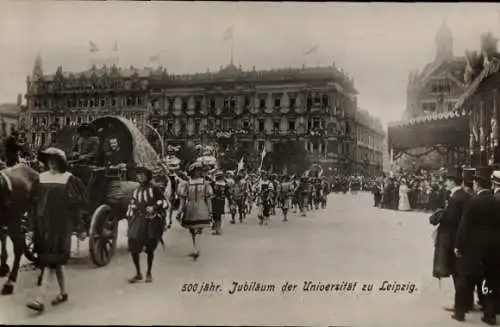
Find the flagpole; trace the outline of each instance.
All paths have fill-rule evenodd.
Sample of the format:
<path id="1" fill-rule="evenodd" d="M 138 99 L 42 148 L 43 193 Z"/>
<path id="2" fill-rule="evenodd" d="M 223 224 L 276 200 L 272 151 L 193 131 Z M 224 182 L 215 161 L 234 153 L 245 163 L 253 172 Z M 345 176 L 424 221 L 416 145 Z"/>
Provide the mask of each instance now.
<path id="1" fill-rule="evenodd" d="M 234 56 L 234 32 L 233 30 L 233 35 L 231 37 L 231 43 L 230 47 L 231 45 L 230 54 L 230 63 L 233 64 L 234 64 L 233 59 L 234 59 L 233 54 Z"/>

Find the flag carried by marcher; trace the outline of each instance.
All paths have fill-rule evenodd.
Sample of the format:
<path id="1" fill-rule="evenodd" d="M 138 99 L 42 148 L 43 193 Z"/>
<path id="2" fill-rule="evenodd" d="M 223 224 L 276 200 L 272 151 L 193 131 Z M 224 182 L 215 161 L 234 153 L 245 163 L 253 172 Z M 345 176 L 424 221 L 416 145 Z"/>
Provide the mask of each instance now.
<path id="1" fill-rule="evenodd" d="M 243 157 L 239 161 L 237 170 L 238 172 L 244 169 L 244 161 Z"/>
<path id="2" fill-rule="evenodd" d="M 113 51 L 116 51 L 114 52 L 118 51 L 118 45 L 116 40 L 113 47 Z"/>
<path id="3" fill-rule="evenodd" d="M 89 41 L 89 51 L 92 52 L 97 52 L 99 50 L 96 44 L 91 41 Z"/>

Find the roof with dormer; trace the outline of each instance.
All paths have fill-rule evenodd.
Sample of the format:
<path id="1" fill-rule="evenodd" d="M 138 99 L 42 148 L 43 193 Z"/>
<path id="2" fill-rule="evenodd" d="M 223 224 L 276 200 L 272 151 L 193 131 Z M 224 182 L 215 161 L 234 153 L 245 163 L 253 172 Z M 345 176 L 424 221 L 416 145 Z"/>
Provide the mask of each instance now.
<path id="1" fill-rule="evenodd" d="M 278 81 L 283 82 L 301 80 L 334 80 L 340 89 L 349 94 L 357 94 L 352 78 L 343 72 L 338 70 L 334 65 L 330 66 L 293 68 L 284 68 L 265 70 L 256 70 L 246 71 L 232 64 L 232 63 L 216 72 L 212 72 L 188 74 L 170 74 L 164 67 L 152 68 L 136 68 L 132 66 L 128 68 L 122 68 L 114 66 L 109 67 L 93 68 L 85 71 L 76 73 L 63 71 L 60 66 L 55 74 L 42 76 L 44 81 L 54 81 L 59 78 L 66 79 L 87 79 L 108 77 L 109 78 L 127 78 L 150 79 L 152 84 L 188 84 L 207 83 L 227 80 L 259 82 L 262 81 Z"/>
<path id="2" fill-rule="evenodd" d="M 498 72 L 500 68 L 500 63 L 499 59 L 493 58 L 485 65 L 482 71 L 473 81 L 459 98 L 457 102 L 454 107 L 455 110 L 463 109 L 464 104 L 470 99 L 471 99 L 478 90 L 481 84 L 487 79 Z"/>

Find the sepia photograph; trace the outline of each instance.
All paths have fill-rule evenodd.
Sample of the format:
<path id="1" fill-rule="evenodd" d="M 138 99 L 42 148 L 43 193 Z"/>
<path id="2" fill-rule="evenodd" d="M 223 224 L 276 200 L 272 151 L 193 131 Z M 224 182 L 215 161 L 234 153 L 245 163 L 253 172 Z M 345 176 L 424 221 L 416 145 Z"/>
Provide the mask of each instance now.
<path id="1" fill-rule="evenodd" d="M 0 325 L 332 326 L 407 327 L 440 326 L 495 326 L 500 312 L 500 49 L 500 6 L 494 3 L 287 2 L 121 1 L 0 1 Z"/>

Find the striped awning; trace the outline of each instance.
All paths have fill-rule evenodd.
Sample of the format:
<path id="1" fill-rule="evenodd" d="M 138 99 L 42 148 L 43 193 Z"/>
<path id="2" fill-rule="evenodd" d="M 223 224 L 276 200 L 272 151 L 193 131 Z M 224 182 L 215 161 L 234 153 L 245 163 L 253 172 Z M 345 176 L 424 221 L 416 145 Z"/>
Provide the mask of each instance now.
<path id="1" fill-rule="evenodd" d="M 429 147 L 439 145 L 446 145 L 467 146 L 469 134 L 469 116 L 461 111 L 447 113 L 430 115 L 420 117 L 404 122 L 390 124 L 388 128 L 388 137 L 389 147 L 402 150 L 423 147 Z"/>
<path id="2" fill-rule="evenodd" d="M 388 124 L 389 128 L 394 127 L 399 127 L 415 125 L 436 121 L 459 118 L 463 116 L 467 116 L 467 113 L 463 110 L 456 110 L 448 112 L 440 113 L 436 113 L 420 116 L 407 120 L 402 121 L 392 122 Z"/>

